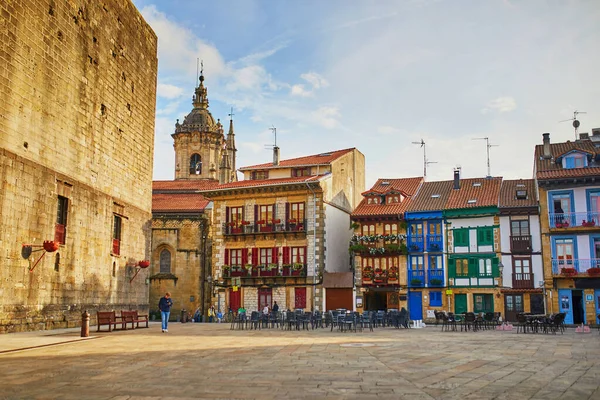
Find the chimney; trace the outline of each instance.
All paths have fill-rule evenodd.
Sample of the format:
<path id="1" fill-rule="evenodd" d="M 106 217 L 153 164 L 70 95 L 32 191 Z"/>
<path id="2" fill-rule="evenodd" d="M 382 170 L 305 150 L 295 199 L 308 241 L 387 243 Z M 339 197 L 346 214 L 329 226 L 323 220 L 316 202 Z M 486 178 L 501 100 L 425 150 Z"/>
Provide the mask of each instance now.
<path id="1" fill-rule="evenodd" d="M 588 140 L 590 139 L 589 134 L 590 133 L 579 133 L 579 139 L 582 140 Z"/>
<path id="2" fill-rule="evenodd" d="M 600 136 L 600 128 L 593 128 L 592 131 L 592 136 L 595 137 Z"/>
<path id="3" fill-rule="evenodd" d="M 453 189 L 457 190 L 460 189 L 460 168 L 455 168 L 454 171 L 454 180 Z"/>
<path id="4" fill-rule="evenodd" d="M 548 159 L 552 158 L 552 155 L 550 149 L 550 133 L 543 133 L 543 158 Z"/>
<path id="5" fill-rule="evenodd" d="M 278 166 L 280 162 L 279 149 L 279 147 L 275 146 L 273 148 L 273 165 Z"/>

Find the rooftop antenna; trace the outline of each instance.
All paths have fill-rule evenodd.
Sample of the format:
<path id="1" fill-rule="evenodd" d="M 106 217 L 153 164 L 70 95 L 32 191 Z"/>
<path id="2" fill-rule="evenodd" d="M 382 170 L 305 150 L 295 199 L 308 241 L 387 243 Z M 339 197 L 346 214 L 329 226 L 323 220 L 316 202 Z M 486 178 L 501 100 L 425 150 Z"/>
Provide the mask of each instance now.
<path id="1" fill-rule="evenodd" d="M 274 135 L 274 144 L 270 145 L 265 145 L 266 150 L 267 149 L 269 148 L 273 148 L 277 147 L 277 146 L 276 137 L 277 139 L 276 132 L 276 127 L 272 126 L 273 127 L 267 128 L 272 131 Z"/>
<path id="2" fill-rule="evenodd" d="M 580 114 L 587 114 L 587 112 L 583 112 L 575 110 L 573 113 L 573 118 L 560 121 L 558 122 L 560 123 L 568 121 L 572 121 L 572 126 L 574 127 L 575 139 L 576 141 L 578 138 L 578 129 L 580 125 L 580 121 L 577 119 L 577 115 Z"/>
<path id="3" fill-rule="evenodd" d="M 199 65 L 200 61 L 198 57 L 197 60 L 197 72 L 196 76 L 195 85 L 199 84 L 197 83 L 199 78 Z"/>
<path id="4" fill-rule="evenodd" d="M 486 141 L 487 155 L 487 178 L 491 177 L 490 157 L 489 149 L 492 147 L 497 147 L 500 145 L 495 145 L 490 143 L 489 141 L 489 137 L 482 137 L 480 138 L 474 138 L 471 140 L 484 140 Z"/>
<path id="5" fill-rule="evenodd" d="M 428 177 L 427 176 L 427 165 L 437 163 L 437 162 L 432 161 L 428 161 L 427 157 L 426 156 L 426 145 L 425 141 L 422 139 L 418 142 L 412 142 L 412 144 L 416 144 L 423 148 L 423 158 L 424 174 L 424 178 Z"/>

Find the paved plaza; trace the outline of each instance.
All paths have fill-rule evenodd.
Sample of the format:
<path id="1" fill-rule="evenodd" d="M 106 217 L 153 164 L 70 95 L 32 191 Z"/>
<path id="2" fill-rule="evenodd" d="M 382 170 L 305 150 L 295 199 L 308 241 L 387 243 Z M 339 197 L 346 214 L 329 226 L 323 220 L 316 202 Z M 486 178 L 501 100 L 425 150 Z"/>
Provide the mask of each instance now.
<path id="1" fill-rule="evenodd" d="M 564 335 L 524 334 L 491 331 L 473 332 L 441 332 L 440 327 L 413 329 L 378 328 L 373 332 L 343 333 L 327 330 L 292 332 L 273 329 L 254 331 L 231 331 L 228 324 L 170 323 L 168 334 L 161 333 L 160 324 L 152 323 L 150 328 L 97 334 L 93 326 L 90 338 L 79 338 L 79 329 L 0 335 L 0 398 L 17 399 L 165 399 L 169 398 L 260 399 L 334 398 L 349 399 L 600 399 L 600 336 L 596 329 L 590 334 L 577 334 L 570 327 Z"/>

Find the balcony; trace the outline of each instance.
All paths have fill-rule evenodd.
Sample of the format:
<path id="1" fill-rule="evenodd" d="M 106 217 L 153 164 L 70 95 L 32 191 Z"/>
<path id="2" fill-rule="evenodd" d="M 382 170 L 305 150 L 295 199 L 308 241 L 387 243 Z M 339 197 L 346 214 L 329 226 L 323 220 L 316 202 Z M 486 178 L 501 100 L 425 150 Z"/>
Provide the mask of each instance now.
<path id="1" fill-rule="evenodd" d="M 411 287 L 424 287 L 425 281 L 425 271 L 423 270 L 409 270 L 408 273 L 408 285 Z"/>
<path id="2" fill-rule="evenodd" d="M 444 270 L 442 269 L 428 269 L 427 273 L 428 277 L 428 287 L 440 287 L 444 286 L 445 282 L 444 281 Z"/>
<path id="3" fill-rule="evenodd" d="M 424 250 L 424 236 L 422 235 L 409 235 L 407 240 L 408 242 L 408 251 L 411 252 L 423 252 Z"/>
<path id="4" fill-rule="evenodd" d="M 223 266 L 223 279 L 239 277 L 243 279 L 270 278 L 302 277 L 305 277 L 307 273 L 307 266 L 304 264 L 293 264 L 280 267 L 279 266 L 268 268 L 264 266 Z"/>
<path id="5" fill-rule="evenodd" d="M 534 273 L 512 273 L 512 289 L 530 289 L 535 288 L 534 279 Z"/>
<path id="6" fill-rule="evenodd" d="M 430 252 L 441 252 L 443 248 L 443 236 L 441 235 L 428 235 L 427 238 L 427 251 Z"/>
<path id="7" fill-rule="evenodd" d="M 250 223 L 244 220 L 241 224 L 235 223 L 226 223 L 222 225 L 224 235 L 228 236 L 233 235 L 259 234 L 262 233 L 276 233 L 280 232 L 297 233 L 305 232 L 306 222 L 305 219 L 298 222 L 295 220 L 290 220 L 286 222 L 276 222 L 279 220 L 275 220 L 275 222 L 269 223 L 262 221 L 262 223 Z"/>
<path id="8" fill-rule="evenodd" d="M 362 276 L 362 285 L 398 285 L 399 283 L 398 267 L 393 266 L 388 269 L 390 270 L 378 268 L 374 270 L 371 266 L 367 266 L 363 269 Z"/>
<path id="9" fill-rule="evenodd" d="M 586 227 L 590 228 L 600 226 L 599 221 L 599 212 L 570 212 L 568 213 L 549 213 L 549 223 L 551 229 L 559 229 L 581 227 Z"/>
<path id="10" fill-rule="evenodd" d="M 510 244 L 512 253 L 532 253 L 531 235 L 524 235 L 522 236 L 510 236 Z"/>
<path id="11" fill-rule="evenodd" d="M 553 275 L 570 276 L 584 274 L 587 276 L 597 276 L 600 266 L 600 259 L 574 259 L 568 260 L 560 259 L 552 259 L 552 271 Z"/>

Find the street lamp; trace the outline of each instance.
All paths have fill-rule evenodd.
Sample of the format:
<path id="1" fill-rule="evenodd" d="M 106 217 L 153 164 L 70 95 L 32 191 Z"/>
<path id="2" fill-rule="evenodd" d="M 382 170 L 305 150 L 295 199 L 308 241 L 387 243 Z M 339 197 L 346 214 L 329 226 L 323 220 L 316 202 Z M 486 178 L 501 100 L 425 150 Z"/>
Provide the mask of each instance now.
<path id="1" fill-rule="evenodd" d="M 499 286 L 501 287 L 505 286 L 503 284 L 503 274 L 504 266 L 501 260 L 500 259 L 498 264 L 499 276 Z"/>

